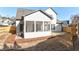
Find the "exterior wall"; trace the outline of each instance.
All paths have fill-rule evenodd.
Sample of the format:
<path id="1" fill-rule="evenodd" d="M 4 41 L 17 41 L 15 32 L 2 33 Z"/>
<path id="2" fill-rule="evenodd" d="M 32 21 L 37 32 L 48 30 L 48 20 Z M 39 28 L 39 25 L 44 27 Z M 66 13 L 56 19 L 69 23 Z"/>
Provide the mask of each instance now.
<path id="1" fill-rule="evenodd" d="M 36 32 L 37 31 L 33 32 L 26 32 L 26 21 L 43 21 L 43 22 L 46 21 L 52 22 L 50 21 L 52 20 L 45 15 L 40 12 L 37 12 L 35 13 L 24 17 L 24 38 L 33 38 L 40 37 L 47 36 L 51 35 L 51 29 L 50 31 L 46 31 Z M 34 22 L 34 23 L 35 23 L 36 22 Z"/>
<path id="2" fill-rule="evenodd" d="M 51 21 L 51 19 L 39 11 L 37 12 L 32 14 L 24 17 L 24 20 L 27 21 Z"/>
<path id="3" fill-rule="evenodd" d="M 62 27 L 61 24 L 57 24 L 57 14 L 50 8 L 48 8 L 45 12 L 52 16 L 53 18 L 51 22 L 51 24 L 55 24 L 55 30 L 51 30 L 54 31 L 62 31 Z"/>
<path id="4" fill-rule="evenodd" d="M 62 31 L 62 25 L 60 24 L 56 24 L 55 27 L 55 31 Z"/>
<path id="5" fill-rule="evenodd" d="M 53 17 L 52 22 L 52 24 L 56 24 L 57 22 L 57 16 L 55 12 L 50 8 L 48 8 L 45 12 L 52 16 Z"/>
<path id="6" fill-rule="evenodd" d="M 62 30 L 62 25 L 60 24 L 55 24 L 55 29 L 51 29 L 52 31 L 56 31 L 59 32 L 57 31 L 61 32 Z"/>
<path id="7" fill-rule="evenodd" d="M 51 32 L 49 31 L 45 32 L 32 32 L 24 33 L 24 38 L 33 38 L 46 36 L 50 36 L 51 34 Z"/>
<path id="8" fill-rule="evenodd" d="M 18 35 L 20 32 L 20 21 L 17 20 L 16 23 L 16 34 Z"/>
<path id="9" fill-rule="evenodd" d="M 19 36 L 24 37 L 24 25 L 23 27 L 24 24 L 23 21 L 17 20 L 16 23 L 16 34 Z M 21 28 L 21 24 L 23 24 L 22 27 Z M 22 32 L 21 30 L 22 28 Z"/>
<path id="10" fill-rule="evenodd" d="M 16 28 L 20 22 L 18 19 L 16 22 Z"/>

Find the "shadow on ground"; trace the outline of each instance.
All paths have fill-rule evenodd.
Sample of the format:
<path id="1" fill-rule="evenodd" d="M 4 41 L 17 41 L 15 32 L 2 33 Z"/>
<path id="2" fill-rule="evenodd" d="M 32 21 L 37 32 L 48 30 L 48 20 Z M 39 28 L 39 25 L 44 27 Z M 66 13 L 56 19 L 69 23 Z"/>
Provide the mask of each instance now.
<path id="1" fill-rule="evenodd" d="M 74 51 L 74 50 L 79 50 L 78 46 L 79 47 L 79 41 L 77 40 L 77 36 L 74 37 L 74 36 L 72 40 L 70 39 L 71 37 L 69 36 L 69 37 L 67 35 L 66 36 L 51 37 L 51 38 L 49 38 L 47 40 L 36 45 L 37 46 L 30 47 L 25 49 L 22 49 L 22 51 Z M 67 39 L 67 38 L 69 38 Z M 78 48 L 78 49 L 77 48 Z"/>

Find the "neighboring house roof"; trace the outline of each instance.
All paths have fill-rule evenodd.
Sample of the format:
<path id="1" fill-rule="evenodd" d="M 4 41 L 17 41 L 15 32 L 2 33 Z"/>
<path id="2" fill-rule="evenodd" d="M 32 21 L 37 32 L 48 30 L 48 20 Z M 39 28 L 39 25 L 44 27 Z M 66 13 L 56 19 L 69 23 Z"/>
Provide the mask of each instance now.
<path id="1" fill-rule="evenodd" d="M 63 23 L 59 20 L 57 20 L 57 24 L 61 24 Z"/>
<path id="2" fill-rule="evenodd" d="M 3 25 L 11 25 L 15 22 L 14 19 L 4 17 L 3 19 L 3 16 L 1 20 L 0 18 L 0 26 Z"/>
<path id="3" fill-rule="evenodd" d="M 21 17 L 29 14 L 35 12 L 35 10 L 31 10 L 25 9 L 19 9 L 17 10 L 16 19 L 20 20 L 18 19 L 21 19 Z"/>
<path id="4" fill-rule="evenodd" d="M 68 24 L 69 24 L 69 20 L 62 21 L 58 20 L 57 19 L 57 23 Z"/>

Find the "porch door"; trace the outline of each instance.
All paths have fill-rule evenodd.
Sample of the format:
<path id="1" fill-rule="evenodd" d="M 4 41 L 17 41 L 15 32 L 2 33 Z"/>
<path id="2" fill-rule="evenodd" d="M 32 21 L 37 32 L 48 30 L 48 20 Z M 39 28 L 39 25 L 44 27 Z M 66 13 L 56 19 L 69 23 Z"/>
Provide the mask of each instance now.
<path id="1" fill-rule="evenodd" d="M 24 26 L 21 22 L 20 27 L 20 36 L 23 37 L 25 36 L 23 34 L 24 30 L 23 32 Z"/>

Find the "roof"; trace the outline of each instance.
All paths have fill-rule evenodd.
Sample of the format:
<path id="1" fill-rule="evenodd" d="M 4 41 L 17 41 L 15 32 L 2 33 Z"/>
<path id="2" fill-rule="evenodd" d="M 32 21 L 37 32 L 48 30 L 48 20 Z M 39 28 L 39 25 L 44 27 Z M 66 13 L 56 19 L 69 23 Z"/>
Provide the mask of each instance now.
<path id="1" fill-rule="evenodd" d="M 57 20 L 58 25 L 60 23 L 65 24 L 69 24 L 69 20 L 65 20 L 63 21 Z"/>
<path id="2" fill-rule="evenodd" d="M 27 15 L 31 13 L 35 12 L 35 10 L 31 10 L 25 9 L 17 9 L 16 18 L 17 19 L 21 19 L 22 16 Z"/>
<path id="3" fill-rule="evenodd" d="M 16 15 L 16 20 L 21 20 L 22 16 L 27 16 L 34 13 L 39 11 L 46 15 L 48 17 L 52 19 L 51 15 L 50 15 L 43 10 L 34 10 L 22 9 L 18 9 Z M 51 9 L 57 14 L 52 8 Z"/>

